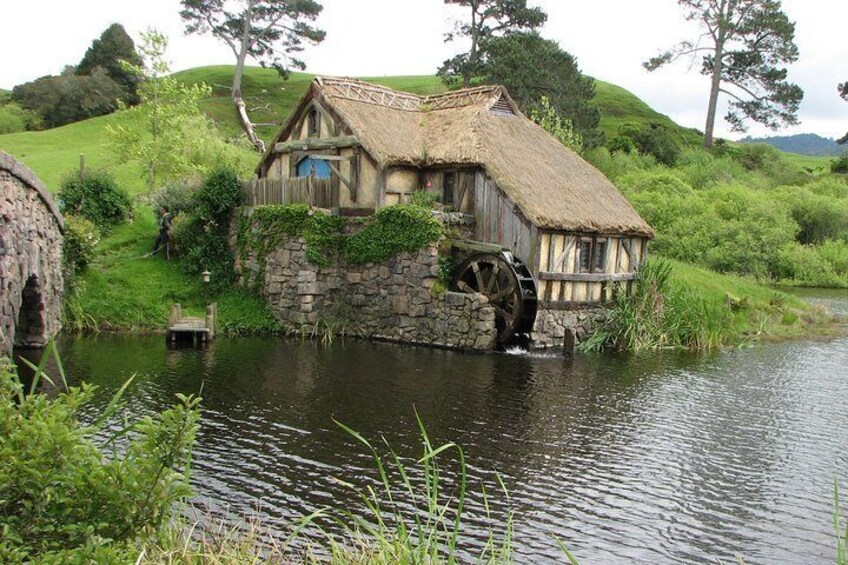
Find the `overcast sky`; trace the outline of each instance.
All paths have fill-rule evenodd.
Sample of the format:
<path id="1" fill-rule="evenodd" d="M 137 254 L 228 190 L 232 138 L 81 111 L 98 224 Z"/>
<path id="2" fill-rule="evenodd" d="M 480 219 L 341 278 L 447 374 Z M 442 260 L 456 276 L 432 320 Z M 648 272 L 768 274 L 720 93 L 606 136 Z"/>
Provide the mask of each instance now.
<path id="1" fill-rule="evenodd" d="M 530 0 L 530 4 L 541 5 L 550 17 L 541 32 L 576 57 L 583 72 L 624 87 L 682 125 L 703 129 L 708 81 L 684 61 L 650 74 L 641 68 L 642 61 L 681 40 L 694 38 L 693 28 L 684 20 L 675 0 L 593 0 L 585 3 L 562 0 Z M 4 24 L 0 40 L 0 87 L 7 88 L 43 75 L 59 73 L 65 64 L 78 62 L 91 42 L 112 22 L 121 22 L 135 39 L 146 27 L 155 27 L 171 37 L 169 56 L 174 70 L 204 65 L 234 63 L 232 52 L 210 37 L 184 36 L 179 14 L 179 0 L 40 0 L 1 0 L 0 17 Z M 320 74 L 356 76 L 432 74 L 441 62 L 460 49 L 461 45 L 443 43 L 442 38 L 457 8 L 445 6 L 443 0 L 320 0 L 325 8 L 317 24 L 327 32 L 327 40 L 302 54 L 308 65 L 307 71 Z M 796 24 L 796 41 L 802 56 L 790 69 L 790 78 L 806 91 L 799 115 L 802 125 L 780 131 L 780 134 L 811 132 L 834 138 L 848 132 L 848 105 L 836 93 L 837 83 L 848 80 L 848 42 L 844 42 L 844 27 L 848 19 L 848 0 L 783 0 L 784 9 Z M 716 123 L 719 135 L 738 139 L 722 120 Z M 768 134 L 770 130 L 752 125 L 749 134 Z"/>

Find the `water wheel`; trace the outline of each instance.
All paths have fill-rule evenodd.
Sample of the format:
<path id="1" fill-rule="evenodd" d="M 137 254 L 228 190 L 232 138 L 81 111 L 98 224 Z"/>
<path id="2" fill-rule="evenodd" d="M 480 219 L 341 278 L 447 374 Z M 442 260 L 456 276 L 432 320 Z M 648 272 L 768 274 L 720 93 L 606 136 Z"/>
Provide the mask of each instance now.
<path id="1" fill-rule="evenodd" d="M 536 287 L 531 273 L 523 263 L 508 252 L 497 253 L 482 253 L 470 256 L 455 270 L 454 288 L 461 292 L 484 294 L 495 309 L 498 335 L 497 342 L 500 347 L 506 346 L 516 337 L 529 335 L 535 321 L 537 305 Z"/>

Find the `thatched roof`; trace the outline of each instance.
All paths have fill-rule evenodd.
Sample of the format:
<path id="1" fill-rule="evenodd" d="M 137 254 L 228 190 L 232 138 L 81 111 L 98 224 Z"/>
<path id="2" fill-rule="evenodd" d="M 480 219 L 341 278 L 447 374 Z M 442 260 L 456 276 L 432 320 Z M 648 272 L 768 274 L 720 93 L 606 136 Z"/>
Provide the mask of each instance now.
<path id="1" fill-rule="evenodd" d="M 324 105 L 330 107 L 347 125 L 369 153 L 381 166 L 406 165 L 421 167 L 444 165 L 477 165 L 483 167 L 488 175 L 515 204 L 529 221 L 541 228 L 590 233 L 623 233 L 653 236 L 651 229 L 610 181 L 599 171 L 523 115 L 502 86 L 486 86 L 461 90 L 433 96 L 421 97 L 351 79 L 318 78 L 303 102 L 320 93 Z M 280 134 L 285 135 L 299 112 L 298 110 Z"/>

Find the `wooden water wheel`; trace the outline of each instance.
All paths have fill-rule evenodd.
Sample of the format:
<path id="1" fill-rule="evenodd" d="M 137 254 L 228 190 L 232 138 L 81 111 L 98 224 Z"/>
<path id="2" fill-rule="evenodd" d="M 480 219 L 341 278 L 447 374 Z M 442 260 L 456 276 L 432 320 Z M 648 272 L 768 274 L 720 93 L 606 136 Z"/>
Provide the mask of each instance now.
<path id="1" fill-rule="evenodd" d="M 523 263 L 506 250 L 499 253 L 480 253 L 469 257 L 455 270 L 454 286 L 457 291 L 484 294 L 495 309 L 498 334 L 497 341 L 499 346 L 504 347 L 514 338 L 527 335 L 532 330 L 536 315 L 537 303 L 536 287 L 531 273 Z"/>

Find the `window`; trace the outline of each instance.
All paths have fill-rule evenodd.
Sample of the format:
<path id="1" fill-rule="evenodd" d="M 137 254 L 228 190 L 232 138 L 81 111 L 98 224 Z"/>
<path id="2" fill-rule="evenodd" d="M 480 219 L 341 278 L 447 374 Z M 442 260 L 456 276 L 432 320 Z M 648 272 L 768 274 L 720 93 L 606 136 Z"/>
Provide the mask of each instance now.
<path id="1" fill-rule="evenodd" d="M 320 137 L 320 113 L 318 109 L 313 107 L 310 111 L 308 118 L 308 137 Z"/>
<path id="2" fill-rule="evenodd" d="M 607 241 L 595 241 L 594 250 L 594 255 L 592 265 L 592 270 L 595 272 L 604 272 L 606 268 L 606 261 Z"/>
<path id="3" fill-rule="evenodd" d="M 591 268 L 592 244 L 591 240 L 580 240 L 578 248 L 579 256 L 578 254 L 579 270 L 581 272 L 590 272 Z"/>
<path id="4" fill-rule="evenodd" d="M 443 173 L 443 179 L 442 204 L 446 206 L 454 206 L 454 193 L 456 182 L 456 173 L 452 171 L 447 171 Z"/>

